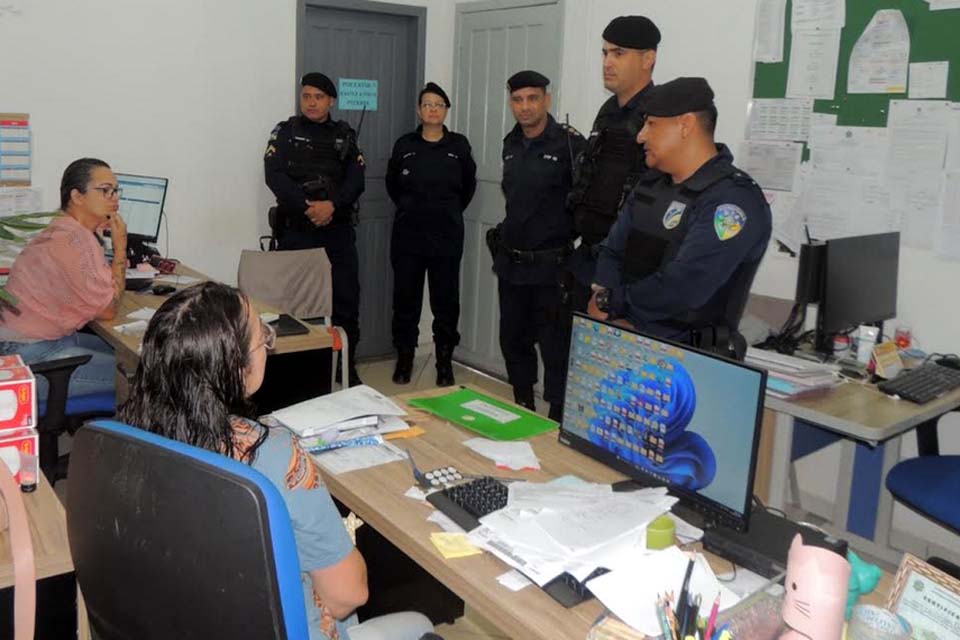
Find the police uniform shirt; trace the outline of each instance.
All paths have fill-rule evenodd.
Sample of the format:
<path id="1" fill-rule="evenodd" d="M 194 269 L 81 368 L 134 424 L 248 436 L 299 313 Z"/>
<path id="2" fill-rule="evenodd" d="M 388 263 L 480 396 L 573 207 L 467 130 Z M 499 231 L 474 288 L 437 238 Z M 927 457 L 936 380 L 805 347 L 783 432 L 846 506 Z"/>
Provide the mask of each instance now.
<path id="1" fill-rule="evenodd" d="M 415 131 L 401 136 L 395 143 L 386 174 L 386 188 L 397 209 L 393 232 L 394 250 L 449 256 L 462 254 L 464 229 L 463 212 L 472 199 L 476 186 L 476 167 L 467 137 L 444 128 L 443 138 L 433 143 L 422 138 L 422 126 Z"/>
<path id="2" fill-rule="evenodd" d="M 506 202 L 506 215 L 501 228 L 501 242 L 506 248 L 523 251 L 540 251 L 565 247 L 570 243 L 572 222 L 565 209 L 565 201 L 572 184 L 572 160 L 585 148 L 585 139 L 576 131 L 559 123 L 548 113 L 548 122 L 544 131 L 534 139 L 526 138 L 520 125 L 516 125 L 504 139 L 503 152 L 503 177 L 501 186 Z M 506 251 L 500 251 L 495 261 L 495 271 L 500 278 L 515 284 L 552 284 L 556 282 L 557 263 L 522 264 L 510 259 Z"/>
<path id="3" fill-rule="evenodd" d="M 732 166 L 733 156 L 724 145 L 717 145 L 718 153 L 682 184 L 673 186 L 670 175 L 655 171 L 648 173 L 630 196 L 601 248 L 594 282 L 611 290 L 609 311 L 611 318 L 626 317 L 638 328 L 646 328 L 665 337 L 673 337 L 681 333 L 671 321 L 695 316 L 712 320 L 721 319 L 726 304 L 727 284 L 742 264 L 760 262 L 771 236 L 771 212 L 760 188 L 749 176 Z M 662 264 L 647 275 L 632 282 L 624 275 L 624 260 L 644 260 L 643 256 L 626 256 L 631 233 L 644 228 L 648 230 L 643 235 L 649 238 L 663 237 L 665 247 Z M 642 189 L 667 188 L 679 192 L 685 185 L 699 192 L 690 203 L 663 197 L 654 205 L 640 203 L 634 196 Z M 726 176 L 703 188 L 710 174 L 717 172 Z"/>
<path id="4" fill-rule="evenodd" d="M 337 186 L 332 202 L 335 207 L 334 222 L 352 221 L 352 207 L 364 190 L 364 166 L 354 130 L 344 121 L 336 121 L 328 117 L 324 122 L 314 122 L 300 115 L 278 123 L 272 131 L 264 157 L 266 183 L 276 197 L 279 207 L 294 219 L 305 214 L 307 197 L 303 184 L 317 179 L 319 172 L 331 173 Z"/>

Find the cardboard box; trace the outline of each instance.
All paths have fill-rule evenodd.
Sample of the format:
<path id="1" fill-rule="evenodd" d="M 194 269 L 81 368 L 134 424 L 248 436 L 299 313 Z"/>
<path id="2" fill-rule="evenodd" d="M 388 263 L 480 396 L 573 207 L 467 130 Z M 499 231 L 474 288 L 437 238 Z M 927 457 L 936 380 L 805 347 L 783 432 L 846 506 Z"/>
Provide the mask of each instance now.
<path id="1" fill-rule="evenodd" d="M 26 366 L 20 355 L 14 354 L 12 355 L 4 355 L 0 356 L 0 369 L 2 369 Z"/>
<path id="2" fill-rule="evenodd" d="M 35 378 L 30 369 L 22 364 L 22 360 L 19 366 L 14 366 L 7 368 L 0 367 L 0 432 L 10 429 L 36 428 L 38 416 Z"/>
<path id="3" fill-rule="evenodd" d="M 40 480 L 38 449 L 38 434 L 36 429 L 27 429 L 11 430 L 0 432 L 0 463 L 5 463 L 13 474 L 15 479 L 21 486 L 28 485 L 36 485 Z"/>

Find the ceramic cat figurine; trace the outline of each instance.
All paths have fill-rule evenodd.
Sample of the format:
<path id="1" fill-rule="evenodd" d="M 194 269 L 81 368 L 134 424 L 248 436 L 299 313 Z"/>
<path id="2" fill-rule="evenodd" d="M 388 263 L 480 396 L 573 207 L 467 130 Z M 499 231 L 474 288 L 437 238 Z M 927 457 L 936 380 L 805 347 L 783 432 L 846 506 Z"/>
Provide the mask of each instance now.
<path id="1" fill-rule="evenodd" d="M 784 621 L 789 628 L 782 636 L 780 640 L 841 640 L 851 569 L 850 563 L 843 557 L 829 550 L 804 544 L 801 535 L 797 533 L 789 549 L 785 586 L 786 592 L 781 612 Z"/>

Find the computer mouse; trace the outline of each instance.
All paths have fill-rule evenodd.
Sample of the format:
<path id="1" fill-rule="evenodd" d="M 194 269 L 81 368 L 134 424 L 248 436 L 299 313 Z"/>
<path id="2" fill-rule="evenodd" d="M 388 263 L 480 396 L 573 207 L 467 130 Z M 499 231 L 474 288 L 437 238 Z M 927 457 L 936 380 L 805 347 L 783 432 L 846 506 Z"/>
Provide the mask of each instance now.
<path id="1" fill-rule="evenodd" d="M 174 286 L 163 284 L 154 285 L 151 291 L 155 295 L 166 295 L 174 292 L 177 290 Z"/>
<path id="2" fill-rule="evenodd" d="M 960 358 L 956 355 L 948 355 L 939 358 L 936 362 L 939 365 L 954 369 L 960 369 Z"/>

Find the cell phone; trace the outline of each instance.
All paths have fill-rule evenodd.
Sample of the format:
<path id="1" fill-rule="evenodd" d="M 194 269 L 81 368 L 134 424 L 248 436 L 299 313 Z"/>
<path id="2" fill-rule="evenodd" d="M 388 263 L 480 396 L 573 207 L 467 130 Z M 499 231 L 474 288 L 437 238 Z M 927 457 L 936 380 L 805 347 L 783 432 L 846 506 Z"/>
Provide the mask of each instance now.
<path id="1" fill-rule="evenodd" d="M 176 288 L 173 286 L 165 284 L 158 284 L 153 286 L 152 290 L 151 290 L 154 295 L 165 295 L 170 294 L 176 291 Z"/>

